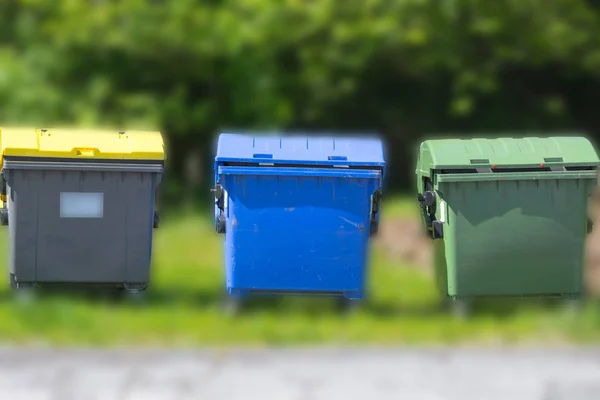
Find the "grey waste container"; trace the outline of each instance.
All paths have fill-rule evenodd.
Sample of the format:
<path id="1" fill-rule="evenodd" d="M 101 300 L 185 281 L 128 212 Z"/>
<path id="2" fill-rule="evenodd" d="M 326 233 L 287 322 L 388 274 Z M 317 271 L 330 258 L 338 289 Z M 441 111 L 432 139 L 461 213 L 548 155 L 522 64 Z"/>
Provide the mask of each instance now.
<path id="1" fill-rule="evenodd" d="M 2 148 L 2 222 L 9 225 L 10 253 L 9 269 L 11 286 L 17 289 L 45 284 L 84 284 L 140 291 L 146 288 L 149 283 L 153 228 L 158 226 L 158 215 L 155 209 L 155 198 L 164 168 L 165 154 L 161 132 L 126 131 L 122 132 L 70 130 L 0 129 L 0 137 Z"/>

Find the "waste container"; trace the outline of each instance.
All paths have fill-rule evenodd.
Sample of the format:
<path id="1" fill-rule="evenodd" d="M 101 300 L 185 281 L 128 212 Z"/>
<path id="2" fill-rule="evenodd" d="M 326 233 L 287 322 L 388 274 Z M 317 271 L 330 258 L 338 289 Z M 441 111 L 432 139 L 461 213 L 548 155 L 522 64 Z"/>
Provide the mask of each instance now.
<path id="1" fill-rule="evenodd" d="M 442 293 L 454 298 L 475 298 L 481 296 L 532 296 L 577 298 L 582 290 L 584 245 L 587 232 L 587 200 L 597 182 L 598 156 L 588 140 L 581 137 L 555 137 L 545 138 L 529 137 L 523 138 L 427 140 L 421 144 L 416 168 L 418 200 L 428 235 L 435 240 L 435 264 L 438 287 Z"/>
<path id="2" fill-rule="evenodd" d="M 3 179 L 2 192 L 2 223 L 8 225 L 10 242 L 10 283 L 14 289 L 30 288 L 44 284 L 87 284 L 120 288 L 137 291 L 146 289 L 149 279 L 153 227 L 158 227 L 158 214 L 155 210 L 155 197 L 163 172 L 165 156 L 161 132 L 124 131 L 120 132 L 54 129 L 0 129 L 0 137 L 2 153 L 1 175 Z"/>
<path id="3" fill-rule="evenodd" d="M 255 293 L 286 293 L 343 296 L 347 299 L 357 299 L 363 296 L 369 237 L 377 231 L 380 199 L 385 165 L 382 142 L 376 138 L 286 137 L 253 136 L 240 134 L 220 134 L 218 141 L 215 163 L 215 220 L 217 232 L 225 234 L 226 287 L 230 295 L 239 296 Z"/>

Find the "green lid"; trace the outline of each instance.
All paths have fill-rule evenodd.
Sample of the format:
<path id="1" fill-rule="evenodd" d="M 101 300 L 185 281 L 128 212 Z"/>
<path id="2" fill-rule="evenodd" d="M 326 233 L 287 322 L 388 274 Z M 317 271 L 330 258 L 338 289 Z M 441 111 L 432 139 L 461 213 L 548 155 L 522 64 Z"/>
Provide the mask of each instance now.
<path id="1" fill-rule="evenodd" d="M 550 137 L 546 138 L 532 137 L 524 138 L 470 139 L 452 139 L 430 140 L 425 141 L 421 144 L 416 172 L 426 175 L 433 169 L 458 169 L 488 167 L 494 166 L 501 167 L 522 167 L 546 165 L 551 166 L 595 166 L 600 165 L 600 161 L 597 154 L 589 140 L 583 137 Z"/>

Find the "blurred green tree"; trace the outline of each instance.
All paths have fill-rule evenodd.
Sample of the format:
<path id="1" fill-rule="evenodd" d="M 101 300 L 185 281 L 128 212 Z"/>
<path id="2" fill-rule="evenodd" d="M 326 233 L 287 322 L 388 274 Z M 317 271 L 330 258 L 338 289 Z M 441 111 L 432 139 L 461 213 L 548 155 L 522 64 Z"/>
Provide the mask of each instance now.
<path id="1" fill-rule="evenodd" d="M 169 195 L 174 199 L 183 192 L 185 159 L 192 152 L 200 155 L 208 178 L 213 134 L 222 129 L 264 129 L 380 131 L 388 140 L 392 184 L 399 189 L 410 184 L 415 141 L 430 133 L 578 129 L 597 134 L 600 123 L 595 108 L 600 99 L 600 11 L 597 2 L 578 0 L 280 0 L 120 0 L 4 1 L 0 1 L 0 121 L 4 124 L 77 124 L 162 129 L 167 135 L 170 159 Z"/>

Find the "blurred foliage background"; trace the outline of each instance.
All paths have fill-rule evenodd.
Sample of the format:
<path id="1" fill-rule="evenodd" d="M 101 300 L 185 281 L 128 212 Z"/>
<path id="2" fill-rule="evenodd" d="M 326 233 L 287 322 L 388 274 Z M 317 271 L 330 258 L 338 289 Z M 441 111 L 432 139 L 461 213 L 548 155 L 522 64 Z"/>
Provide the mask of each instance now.
<path id="1" fill-rule="evenodd" d="M 61 0 L 0 0 L 0 120 L 4 124 L 78 124 L 138 128 L 161 128 L 169 140 L 170 170 L 164 193 L 170 202 L 205 189 L 209 183 L 214 134 L 223 129 L 273 129 L 323 131 L 378 131 L 387 138 L 390 164 L 389 187 L 399 190 L 411 187 L 415 143 L 427 134 L 461 132 L 483 135 L 487 131 L 585 131 L 597 136 L 600 124 L 595 108 L 600 99 L 600 3 L 592 0 L 250 0 Z M 187 177 L 190 166 L 198 172 Z"/>
<path id="2" fill-rule="evenodd" d="M 532 342 L 597 341 L 600 336 L 600 305 L 591 305 L 576 318 L 545 302 L 502 302 L 476 308 L 470 320 L 453 319 L 439 307 L 428 260 L 431 243 L 423 240 L 413 200 L 385 199 L 382 230 L 371 257 L 370 286 L 373 297 L 352 317 L 336 311 L 332 301 L 309 299 L 269 299 L 250 306 L 248 311 L 231 319 L 220 306 L 224 297 L 221 241 L 211 224 L 212 208 L 202 204 L 193 209 L 206 211 L 204 217 L 181 211 L 181 201 L 210 199 L 214 137 L 220 130 L 264 130 L 352 132 L 376 131 L 385 136 L 389 169 L 387 193 L 411 190 L 417 144 L 425 136 L 452 134 L 479 135 L 501 132 L 518 135 L 586 132 L 594 140 L 600 133 L 600 1 L 585 0 L 0 0 L 0 125 L 61 126 L 68 125 L 163 130 L 169 148 L 168 174 L 162 188 L 165 203 L 173 212 L 156 233 L 153 280 L 144 306 L 83 297 L 42 296 L 42 303 L 16 303 L 6 283 L 0 285 L 0 338 L 10 341 L 48 341 L 54 343 L 139 344 L 357 342 L 394 343 L 398 342 L 519 341 Z M 4 229 L 0 241 L 7 243 Z"/>

